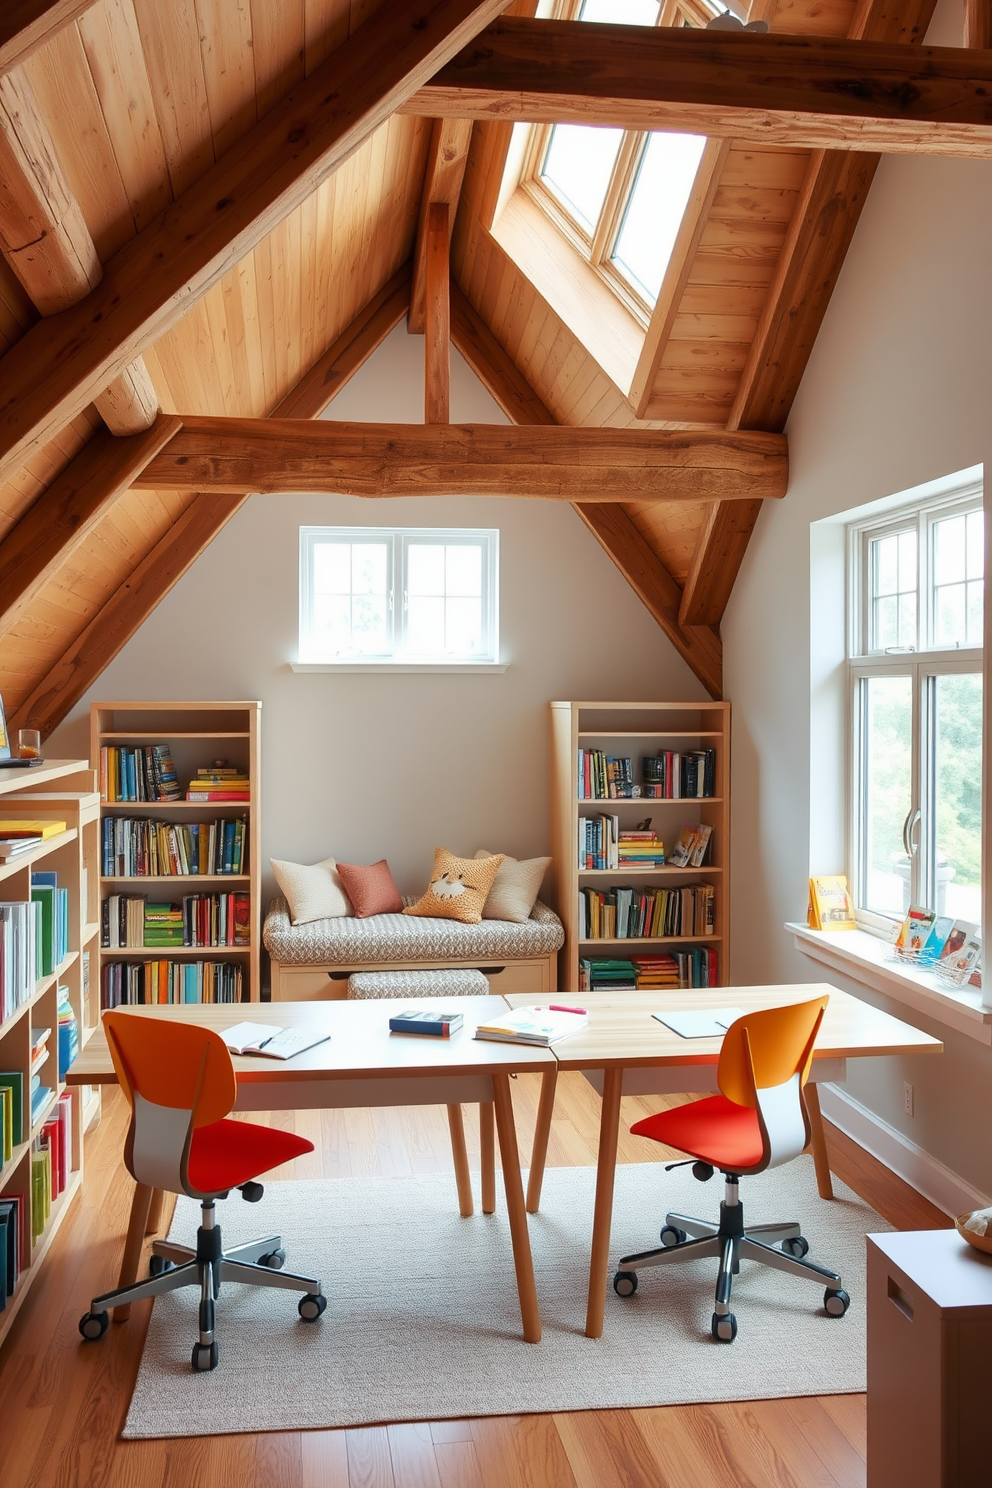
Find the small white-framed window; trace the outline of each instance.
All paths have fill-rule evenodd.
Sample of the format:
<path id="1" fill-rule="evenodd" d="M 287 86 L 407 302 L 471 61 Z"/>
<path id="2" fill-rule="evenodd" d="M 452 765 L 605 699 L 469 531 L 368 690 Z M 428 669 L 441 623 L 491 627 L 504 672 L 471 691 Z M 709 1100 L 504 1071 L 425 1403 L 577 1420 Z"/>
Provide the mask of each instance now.
<path id="1" fill-rule="evenodd" d="M 869 928 L 885 929 L 903 918 L 910 903 L 925 905 L 939 913 L 980 924 L 982 905 L 981 869 L 984 522 L 981 487 L 974 486 L 849 528 L 849 669 L 852 747 L 851 876 L 858 918 Z"/>
<path id="2" fill-rule="evenodd" d="M 494 664 L 498 662 L 498 529 L 369 528 L 305 526 L 300 528 L 300 662 L 308 664 Z"/>

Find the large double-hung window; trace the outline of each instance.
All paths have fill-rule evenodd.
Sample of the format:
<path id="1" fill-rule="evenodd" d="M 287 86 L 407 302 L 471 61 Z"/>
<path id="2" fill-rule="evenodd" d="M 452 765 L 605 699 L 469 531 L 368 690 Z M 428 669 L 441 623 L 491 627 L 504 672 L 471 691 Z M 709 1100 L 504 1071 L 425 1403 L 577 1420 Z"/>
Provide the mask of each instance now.
<path id="1" fill-rule="evenodd" d="M 853 730 L 853 888 L 860 919 L 879 928 L 902 918 L 911 902 L 966 920 L 981 923 L 981 825 L 984 532 L 981 490 L 977 487 L 849 529 L 850 619 L 849 663 Z"/>

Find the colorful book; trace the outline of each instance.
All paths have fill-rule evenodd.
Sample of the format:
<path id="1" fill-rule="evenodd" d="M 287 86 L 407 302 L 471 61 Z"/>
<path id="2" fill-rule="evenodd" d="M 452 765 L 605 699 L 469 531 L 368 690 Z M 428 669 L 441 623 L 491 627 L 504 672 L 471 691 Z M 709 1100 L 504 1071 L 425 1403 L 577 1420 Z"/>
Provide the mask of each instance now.
<path id="1" fill-rule="evenodd" d="M 856 928 L 853 904 L 846 877 L 842 875 L 817 875 L 809 879 L 808 925 L 812 928 L 820 930 L 852 930 Z"/>
<path id="2" fill-rule="evenodd" d="M 898 950 L 920 953 L 928 942 L 937 917 L 934 912 L 921 906 L 910 906 L 896 938 L 895 945 Z"/>

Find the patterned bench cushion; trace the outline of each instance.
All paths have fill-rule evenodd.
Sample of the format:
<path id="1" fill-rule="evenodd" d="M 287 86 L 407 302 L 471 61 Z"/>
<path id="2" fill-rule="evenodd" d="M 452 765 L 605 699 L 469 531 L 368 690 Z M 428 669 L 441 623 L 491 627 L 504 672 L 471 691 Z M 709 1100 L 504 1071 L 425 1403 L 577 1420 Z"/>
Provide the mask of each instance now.
<path id="1" fill-rule="evenodd" d="M 440 996 L 488 995 L 489 982 L 482 972 L 471 969 L 408 970 L 353 973 L 348 980 L 348 997 L 362 999 L 407 998 Z"/>
<path id="2" fill-rule="evenodd" d="M 477 958 L 492 961 L 507 961 L 551 954 L 562 946 L 565 932 L 556 914 L 538 900 L 529 921 L 522 923 L 488 919 L 472 925 L 441 919 L 385 914 L 365 918 L 347 917 L 319 920 L 293 927 L 285 898 L 273 898 L 263 929 L 263 941 L 272 959 L 282 965 L 299 966 L 351 965 L 378 961 L 443 960 Z"/>

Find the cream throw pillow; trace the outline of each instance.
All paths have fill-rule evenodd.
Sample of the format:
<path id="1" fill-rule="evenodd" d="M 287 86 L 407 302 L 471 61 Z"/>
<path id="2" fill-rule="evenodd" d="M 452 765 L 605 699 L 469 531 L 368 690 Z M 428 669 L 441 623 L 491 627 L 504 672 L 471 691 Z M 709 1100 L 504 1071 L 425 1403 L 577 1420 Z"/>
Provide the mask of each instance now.
<path id="1" fill-rule="evenodd" d="M 545 874 L 552 861 L 551 857 L 541 857 L 529 860 L 518 860 L 504 854 L 503 861 L 483 908 L 483 918 L 523 923 L 529 920 Z M 478 849 L 475 858 L 484 858 L 494 856 L 487 849 Z"/>
<path id="2" fill-rule="evenodd" d="M 353 907 L 345 891 L 333 856 L 309 867 L 288 861 L 269 859 L 278 885 L 288 902 L 293 926 L 322 919 L 349 916 L 353 915 Z"/>

